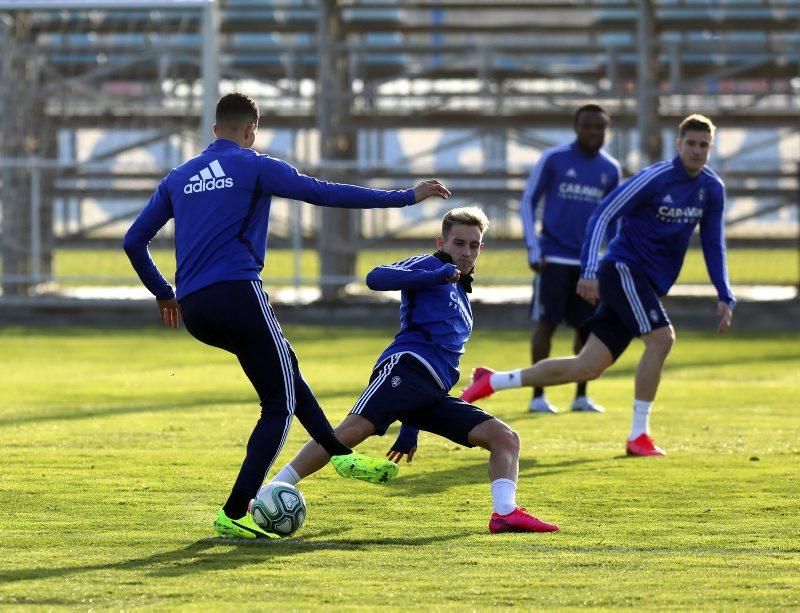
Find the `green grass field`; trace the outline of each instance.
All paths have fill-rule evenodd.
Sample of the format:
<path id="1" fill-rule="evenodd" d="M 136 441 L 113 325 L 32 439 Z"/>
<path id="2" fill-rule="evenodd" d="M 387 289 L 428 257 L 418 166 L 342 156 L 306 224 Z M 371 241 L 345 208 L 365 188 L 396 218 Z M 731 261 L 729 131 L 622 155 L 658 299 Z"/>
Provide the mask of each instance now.
<path id="1" fill-rule="evenodd" d="M 559 534 L 487 534 L 490 505 L 485 453 L 422 434 L 417 456 L 391 485 L 377 486 L 342 480 L 329 467 L 300 484 L 308 504 L 308 521 L 294 537 L 276 542 L 233 542 L 214 537 L 210 522 L 232 483 L 258 410 L 254 395 L 232 357 L 168 330 L 9 329 L 0 329 L 0 444 L 4 456 L 0 480 L 0 606 L 85 609 L 351 609 L 636 608 L 656 610 L 752 610 L 800 607 L 800 450 L 797 399 L 800 394 L 800 334 L 715 336 L 680 331 L 652 419 L 657 442 L 670 452 L 665 459 L 624 458 L 637 346 L 591 388 L 592 395 L 609 409 L 606 414 L 527 415 L 527 391 L 513 390 L 488 399 L 483 405 L 520 432 L 523 442 L 518 500 L 536 514 L 561 525 Z M 334 421 L 341 420 L 366 381 L 372 362 L 393 331 L 288 328 L 306 375 Z M 526 363 L 528 331 L 483 330 L 469 344 L 463 372 L 481 362 L 503 368 Z M 286 462 L 306 439 L 296 422 L 278 464 Z M 371 439 L 362 449 L 381 455 L 392 442 L 396 427 L 385 440 Z M 565 407 L 572 389 L 551 389 L 550 398 Z M 555 353 L 567 352 L 567 335 L 558 338 Z"/>
<path id="2" fill-rule="evenodd" d="M 779 248 L 775 249 L 743 249 L 731 250 L 728 255 L 729 274 L 733 284 L 778 285 L 797 285 L 800 278 L 800 260 L 796 249 Z M 138 281 L 123 251 L 60 250 L 56 252 L 54 260 L 54 275 L 67 285 L 107 284 L 109 279 L 124 280 L 132 285 L 138 285 Z M 492 250 L 491 241 L 478 263 L 478 270 L 483 282 L 529 284 L 532 277 L 523 248 L 512 250 L 506 249 Z M 272 286 L 292 284 L 295 274 L 295 261 L 293 251 L 284 249 L 270 249 L 263 275 L 266 282 Z M 357 277 L 362 280 L 374 266 L 408 258 L 408 249 L 392 251 L 368 250 L 360 253 L 357 264 Z M 704 284 L 710 283 L 700 249 L 690 249 L 687 255 L 678 283 Z M 307 249 L 301 253 L 299 269 L 300 276 L 308 281 L 319 277 L 319 264 L 317 252 Z M 167 278 L 173 278 L 175 263 L 173 252 L 166 250 L 153 250 L 153 259 Z"/>

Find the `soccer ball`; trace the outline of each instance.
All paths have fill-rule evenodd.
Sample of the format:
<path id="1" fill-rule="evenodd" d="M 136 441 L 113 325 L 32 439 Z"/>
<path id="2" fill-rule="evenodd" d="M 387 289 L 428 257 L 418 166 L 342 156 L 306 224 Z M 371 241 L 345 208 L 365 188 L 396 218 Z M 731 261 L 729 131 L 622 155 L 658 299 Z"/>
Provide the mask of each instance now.
<path id="1" fill-rule="evenodd" d="M 306 505 L 302 493 L 292 485 L 282 482 L 272 482 L 260 488 L 256 497 L 250 503 L 250 511 L 256 523 L 268 532 L 284 536 L 291 535 L 300 528 L 306 518 Z"/>

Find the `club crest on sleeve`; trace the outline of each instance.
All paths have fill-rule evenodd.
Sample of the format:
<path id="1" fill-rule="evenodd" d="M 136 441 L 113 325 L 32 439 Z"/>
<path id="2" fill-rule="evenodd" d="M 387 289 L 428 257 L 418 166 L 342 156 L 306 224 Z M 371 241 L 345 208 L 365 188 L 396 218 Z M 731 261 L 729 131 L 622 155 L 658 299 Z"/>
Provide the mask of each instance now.
<path id="1" fill-rule="evenodd" d="M 401 383 L 402 381 L 400 376 L 393 376 L 391 380 L 391 383 L 392 387 L 398 387 Z"/>

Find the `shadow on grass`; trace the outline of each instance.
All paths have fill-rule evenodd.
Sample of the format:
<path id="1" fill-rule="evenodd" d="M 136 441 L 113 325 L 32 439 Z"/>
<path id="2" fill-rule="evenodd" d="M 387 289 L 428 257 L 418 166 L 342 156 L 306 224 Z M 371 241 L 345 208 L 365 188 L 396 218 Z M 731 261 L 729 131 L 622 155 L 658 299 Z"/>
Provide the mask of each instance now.
<path id="1" fill-rule="evenodd" d="M 427 494 L 444 492 L 453 487 L 467 484 L 488 483 L 488 453 L 482 461 L 461 464 L 457 467 L 436 471 L 412 472 L 414 463 L 411 466 L 404 464 L 399 478 L 391 483 L 387 488 L 388 496 L 406 496 L 418 494 Z M 537 459 L 521 458 L 519 462 L 519 476 L 521 480 L 548 476 L 565 472 L 574 472 L 575 467 L 585 464 L 607 461 L 603 459 L 575 459 L 541 465 Z"/>
<path id="2" fill-rule="evenodd" d="M 247 401 L 235 396 L 209 398 L 202 400 L 194 399 L 181 402 L 176 402 L 136 405 L 132 406 L 77 408 L 72 412 L 65 408 L 61 412 L 43 414 L 29 415 L 16 418 L 12 416 L 0 418 L 0 426 L 20 425 L 53 421 L 70 421 L 145 413 L 152 413 L 206 406 L 243 404 Z"/>
<path id="3" fill-rule="evenodd" d="M 371 538 L 327 538 L 336 535 L 334 531 L 319 532 L 307 538 L 293 538 L 277 540 L 253 540 L 213 537 L 201 539 L 187 546 L 143 557 L 118 562 L 71 566 L 0 571 L 0 583 L 5 584 L 24 581 L 44 580 L 97 571 L 139 571 L 161 577 L 172 577 L 217 570 L 231 570 L 254 564 L 260 565 L 282 557 L 327 550 L 348 552 L 367 551 L 382 547 L 401 548 L 425 546 L 463 538 L 472 534 L 464 531 L 435 536 Z"/>
<path id="4" fill-rule="evenodd" d="M 71 412 L 67 409 L 62 409 L 59 413 L 52 412 L 15 417 L 11 416 L 0 418 L 0 427 L 42 423 L 54 421 L 72 421 L 117 416 L 165 412 L 175 410 L 191 409 L 217 405 L 244 405 L 250 407 L 242 410 L 252 411 L 253 425 L 258 418 L 259 406 L 257 397 L 252 393 L 243 392 L 226 396 L 195 398 L 179 401 L 153 404 L 131 405 L 107 407 L 76 408 Z M 359 387 L 346 390 L 326 393 L 315 393 L 316 397 L 324 407 L 327 399 L 331 397 L 339 397 L 344 394 L 355 399 L 362 393 L 363 388 Z"/>

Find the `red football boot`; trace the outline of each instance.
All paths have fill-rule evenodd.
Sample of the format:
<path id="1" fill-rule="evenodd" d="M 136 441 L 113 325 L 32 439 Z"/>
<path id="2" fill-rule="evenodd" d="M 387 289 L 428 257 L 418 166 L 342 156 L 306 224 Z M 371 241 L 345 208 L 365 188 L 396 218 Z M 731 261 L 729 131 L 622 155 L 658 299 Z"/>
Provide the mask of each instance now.
<path id="1" fill-rule="evenodd" d="M 645 433 L 644 433 L 632 440 L 628 440 L 626 446 L 626 453 L 630 456 L 665 456 L 666 452 L 662 449 L 656 446 L 651 436 Z"/>
<path id="2" fill-rule="evenodd" d="M 461 395 L 461 399 L 470 403 L 493 394 L 495 390 L 491 387 L 490 378 L 494 371 L 485 367 L 477 367 L 472 374 L 472 381 L 470 385 L 464 389 Z"/>
<path id="3" fill-rule="evenodd" d="M 558 531 L 559 527 L 554 524 L 547 523 L 527 513 L 525 508 L 518 507 L 510 513 L 505 515 L 493 513 L 489 523 L 489 533 L 514 532 L 551 532 Z"/>

